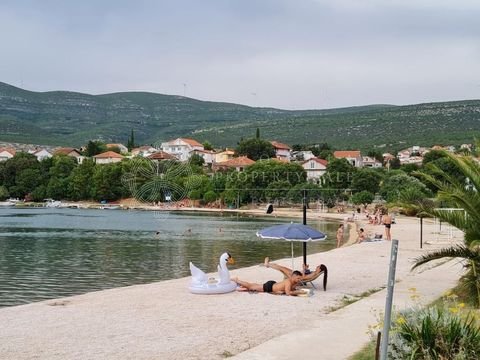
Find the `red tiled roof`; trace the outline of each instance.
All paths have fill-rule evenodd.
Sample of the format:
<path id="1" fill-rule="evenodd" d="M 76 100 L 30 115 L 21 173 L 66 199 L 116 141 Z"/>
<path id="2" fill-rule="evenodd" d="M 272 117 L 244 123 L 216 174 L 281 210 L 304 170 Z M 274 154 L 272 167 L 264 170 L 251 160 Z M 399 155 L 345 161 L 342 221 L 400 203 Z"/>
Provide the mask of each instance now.
<path id="1" fill-rule="evenodd" d="M 54 155 L 67 155 L 71 153 L 72 152 L 77 152 L 79 156 L 80 155 L 81 155 L 79 151 L 77 149 L 69 147 L 65 147 L 63 148 L 59 148 L 54 151 Z"/>
<path id="2" fill-rule="evenodd" d="M 171 144 L 175 142 L 175 141 L 180 140 L 188 144 L 193 147 L 195 146 L 199 147 L 203 147 L 204 146 L 197 141 L 193 139 L 187 138 L 177 138 L 179 139 L 172 140 L 167 143 Z"/>
<path id="3" fill-rule="evenodd" d="M 102 153 L 94 156 L 94 158 L 107 158 L 105 159 L 112 158 L 118 158 L 122 159 L 125 157 L 115 152 L 111 151 L 107 151 L 107 152 Z"/>
<path id="4" fill-rule="evenodd" d="M 252 160 L 245 156 L 241 156 L 241 157 L 234 158 L 232 159 L 217 163 L 217 166 L 236 167 L 247 166 L 254 164 L 255 162 L 256 161 Z"/>
<path id="5" fill-rule="evenodd" d="M 4 147 L 5 148 L 0 148 L 0 153 L 3 152 L 7 152 L 14 156 L 16 154 L 16 150 L 14 148 L 10 148 Z"/>
<path id="6" fill-rule="evenodd" d="M 153 160 L 173 160 L 177 159 L 175 156 L 170 154 L 163 151 L 158 151 L 148 156 L 147 158 Z"/>
<path id="7" fill-rule="evenodd" d="M 275 141 L 270 141 L 270 142 L 274 147 L 276 149 L 280 149 L 291 150 L 291 149 L 288 145 Z"/>
<path id="8" fill-rule="evenodd" d="M 361 156 L 361 152 L 359 151 L 335 151 L 333 155 L 334 155 L 335 158 L 356 158 Z"/>
<path id="9" fill-rule="evenodd" d="M 123 147 L 124 145 L 120 143 L 109 143 L 111 144 L 106 144 L 106 146 L 107 148 L 112 147 L 118 147 L 122 146 Z"/>
<path id="10" fill-rule="evenodd" d="M 312 157 L 314 158 L 310 158 L 310 159 L 303 162 L 302 165 L 312 160 L 322 165 L 326 166 L 328 165 L 328 161 L 324 159 L 316 158 L 318 157 Z"/>

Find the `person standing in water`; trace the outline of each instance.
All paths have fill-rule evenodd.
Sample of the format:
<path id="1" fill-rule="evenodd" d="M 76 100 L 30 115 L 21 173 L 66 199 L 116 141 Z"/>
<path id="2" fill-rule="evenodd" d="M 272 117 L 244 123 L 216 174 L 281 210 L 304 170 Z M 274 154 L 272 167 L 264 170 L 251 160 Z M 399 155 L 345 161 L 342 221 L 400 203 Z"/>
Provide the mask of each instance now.
<path id="1" fill-rule="evenodd" d="M 337 230 L 336 234 L 337 244 L 337 248 L 341 246 L 343 242 L 344 234 L 344 223 L 340 224 Z"/>

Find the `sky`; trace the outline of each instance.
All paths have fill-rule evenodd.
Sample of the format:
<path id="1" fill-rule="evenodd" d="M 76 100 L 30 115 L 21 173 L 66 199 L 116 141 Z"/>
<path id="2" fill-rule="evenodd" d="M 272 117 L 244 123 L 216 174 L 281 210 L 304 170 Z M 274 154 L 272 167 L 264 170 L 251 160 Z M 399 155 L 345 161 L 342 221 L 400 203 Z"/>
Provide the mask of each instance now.
<path id="1" fill-rule="evenodd" d="M 233 102 L 247 105 L 288 109 L 316 109 L 375 104 L 405 104 L 480 98 L 480 1 L 474 0 L 172 0 L 85 0 L 81 1 L 41 0 L 0 0 L 0 81 L 34 91 L 68 90 L 96 94 L 126 91 L 145 91 L 186 96 L 203 100 Z"/>

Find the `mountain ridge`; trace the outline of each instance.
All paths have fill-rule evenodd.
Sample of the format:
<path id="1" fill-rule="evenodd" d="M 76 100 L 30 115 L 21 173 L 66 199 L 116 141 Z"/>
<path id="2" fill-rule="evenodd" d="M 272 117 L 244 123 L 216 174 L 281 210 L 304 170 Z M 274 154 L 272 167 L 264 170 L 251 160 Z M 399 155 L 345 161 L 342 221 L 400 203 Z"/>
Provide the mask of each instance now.
<path id="1" fill-rule="evenodd" d="M 142 91 L 119 92 L 95 95 L 69 91 L 34 92 L 0 82 L 0 141 L 24 142 L 79 146 L 91 139 L 100 139 L 110 142 L 126 142 L 131 130 L 135 130 L 137 143 L 156 143 L 177 137 L 194 137 L 199 141 L 208 140 L 217 146 L 233 146 L 243 137 L 254 136 L 256 127 L 261 129 L 262 137 L 291 144 L 328 142 L 336 147 L 361 148 L 383 147 L 388 149 L 420 143 L 427 145 L 439 142 L 457 143 L 470 141 L 480 134 L 480 100 L 467 100 L 407 105 L 379 104 L 325 109 L 289 110 L 266 107 L 252 107 L 235 103 L 206 101 L 175 95 L 160 94 Z"/>

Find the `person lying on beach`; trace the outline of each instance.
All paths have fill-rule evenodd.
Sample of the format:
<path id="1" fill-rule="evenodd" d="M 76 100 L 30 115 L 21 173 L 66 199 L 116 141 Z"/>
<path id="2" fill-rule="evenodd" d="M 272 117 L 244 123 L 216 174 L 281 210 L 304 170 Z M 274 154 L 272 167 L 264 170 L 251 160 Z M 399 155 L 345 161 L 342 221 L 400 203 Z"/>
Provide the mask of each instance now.
<path id="1" fill-rule="evenodd" d="M 242 287 L 250 291 L 262 292 L 274 294 L 285 294 L 291 296 L 295 296 L 304 294 L 304 290 L 295 290 L 296 286 L 302 281 L 302 273 L 297 270 L 293 271 L 291 276 L 280 282 L 278 282 L 271 280 L 263 284 L 254 283 L 250 283 L 237 278 L 231 279 L 235 282 Z"/>
<path id="2" fill-rule="evenodd" d="M 316 267 L 315 271 L 310 271 L 308 264 L 303 264 L 303 271 L 302 275 L 301 282 L 307 282 L 316 279 L 321 272 L 325 270 L 325 265 L 320 265 Z M 264 261 L 264 266 L 268 268 L 273 268 L 271 269 L 277 270 L 283 273 L 286 278 L 291 277 L 294 271 L 290 268 L 273 263 L 271 263 L 269 257 L 266 257 Z"/>

